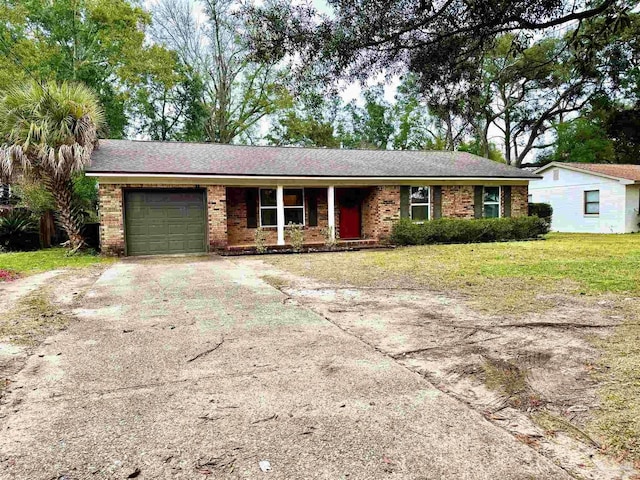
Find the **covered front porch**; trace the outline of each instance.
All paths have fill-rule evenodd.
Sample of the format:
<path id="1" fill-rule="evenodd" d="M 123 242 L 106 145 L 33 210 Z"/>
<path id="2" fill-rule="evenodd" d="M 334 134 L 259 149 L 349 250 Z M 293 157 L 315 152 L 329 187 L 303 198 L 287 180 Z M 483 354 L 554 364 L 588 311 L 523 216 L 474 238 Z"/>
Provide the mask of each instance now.
<path id="1" fill-rule="evenodd" d="M 285 249 L 292 245 L 292 230 L 301 231 L 304 247 L 309 248 L 320 248 L 328 244 L 357 247 L 376 245 L 381 239 L 382 193 L 396 187 L 354 186 L 299 187 L 278 185 L 259 187 L 226 187 L 227 208 L 227 251 L 242 251 L 255 247 L 259 236 L 262 243 L 270 249 Z M 399 212 L 399 191 L 392 201 L 387 199 L 388 209 Z"/>

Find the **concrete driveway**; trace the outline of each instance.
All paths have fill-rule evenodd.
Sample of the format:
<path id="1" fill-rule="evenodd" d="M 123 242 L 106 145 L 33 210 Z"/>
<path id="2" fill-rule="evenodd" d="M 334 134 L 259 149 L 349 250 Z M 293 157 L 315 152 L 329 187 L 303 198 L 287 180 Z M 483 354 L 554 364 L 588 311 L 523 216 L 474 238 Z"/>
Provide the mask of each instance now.
<path id="1" fill-rule="evenodd" d="M 229 260 L 185 258 L 124 261 L 109 268 L 79 302 L 70 328 L 44 342 L 17 376 L 0 415 L 0 477 L 26 479 L 142 478 L 306 478 L 355 479 L 390 478 L 443 479 L 568 479 L 562 470 L 463 404 L 441 393 L 423 378 L 309 310 L 293 302 L 259 278 L 260 272 Z M 258 468 L 260 460 L 269 460 L 272 469 L 266 474 Z"/>

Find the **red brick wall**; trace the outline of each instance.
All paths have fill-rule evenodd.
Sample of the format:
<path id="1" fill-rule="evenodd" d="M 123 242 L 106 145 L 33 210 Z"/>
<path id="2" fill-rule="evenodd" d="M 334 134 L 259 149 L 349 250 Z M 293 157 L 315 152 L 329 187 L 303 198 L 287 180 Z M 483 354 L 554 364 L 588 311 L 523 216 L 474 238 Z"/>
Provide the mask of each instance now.
<path id="1" fill-rule="evenodd" d="M 471 185 L 457 185 L 452 186 L 442 186 L 442 216 L 454 218 L 466 218 L 470 219 L 474 218 L 474 192 L 475 186 Z M 511 217 L 526 216 L 528 213 L 528 185 L 515 185 L 511 187 Z M 504 194 L 501 200 L 501 213 L 504 214 Z"/>
<path id="2" fill-rule="evenodd" d="M 369 193 L 364 199 L 362 208 L 363 222 L 363 236 L 367 238 L 383 241 L 390 236 L 394 223 L 400 219 L 400 186 L 379 186 L 371 188 Z"/>
<path id="3" fill-rule="evenodd" d="M 207 211 L 208 223 L 209 245 L 210 250 L 225 248 L 228 244 L 227 225 L 227 211 L 226 186 L 207 186 Z"/>
<path id="4" fill-rule="evenodd" d="M 99 189 L 100 236 L 101 248 L 103 253 L 111 255 L 123 255 L 125 251 L 125 244 L 123 218 L 123 208 L 122 185 L 100 184 Z"/>
<path id="5" fill-rule="evenodd" d="M 220 186 L 207 186 L 207 209 L 209 246 L 212 251 L 230 245 L 254 245 L 256 229 L 247 228 L 245 194 L 245 189 Z M 123 188 L 194 188 L 194 185 L 149 185 L 135 184 L 117 185 L 107 184 L 99 186 L 101 224 L 100 231 L 102 249 L 106 254 L 123 255 L 125 251 L 125 240 L 123 220 Z M 362 203 L 362 238 L 384 241 L 391 233 L 393 225 L 400 217 L 400 186 L 376 186 L 366 187 L 367 193 Z M 474 185 L 454 185 L 442 187 L 442 217 L 474 218 Z M 318 199 L 318 227 L 305 227 L 304 232 L 305 242 L 325 242 L 323 231 L 328 225 L 327 189 L 320 188 Z M 512 186 L 512 217 L 527 215 L 528 205 L 528 186 Z M 267 235 L 267 244 L 277 244 L 277 231 L 275 227 L 265 228 Z M 336 201 L 336 234 L 339 238 L 339 201 Z M 305 195 L 305 211 L 308 223 L 308 196 Z M 289 240 L 285 231 L 285 241 Z"/>
<path id="6" fill-rule="evenodd" d="M 228 245 L 255 245 L 256 228 L 247 228 L 246 188 L 227 187 L 227 209 L 228 213 L 227 220 Z M 318 227 L 304 226 L 304 242 L 324 243 L 325 239 L 322 230 L 328 226 L 328 209 L 326 188 L 319 188 L 318 193 Z M 277 227 L 265 227 L 267 245 L 277 245 Z M 308 196 L 305 192 L 305 223 L 308 223 L 309 207 Z M 256 209 L 259 217 L 259 199 L 256 199 Z M 288 243 L 288 233 L 285 227 L 285 243 Z"/>
<path id="7" fill-rule="evenodd" d="M 516 186 L 511 186 L 511 217 L 527 216 L 528 214 L 528 185 Z"/>
<path id="8" fill-rule="evenodd" d="M 452 218 L 474 218 L 474 185 L 449 185 L 447 186 L 442 186 L 442 216 Z"/>
<path id="9" fill-rule="evenodd" d="M 99 184 L 99 205 L 101 225 L 100 230 L 101 248 L 104 253 L 110 255 L 125 255 L 125 243 L 123 207 L 123 188 L 195 188 L 195 185 L 138 184 Z M 209 245 L 211 250 L 227 247 L 226 199 L 226 188 L 222 186 L 207 186 L 207 209 Z"/>

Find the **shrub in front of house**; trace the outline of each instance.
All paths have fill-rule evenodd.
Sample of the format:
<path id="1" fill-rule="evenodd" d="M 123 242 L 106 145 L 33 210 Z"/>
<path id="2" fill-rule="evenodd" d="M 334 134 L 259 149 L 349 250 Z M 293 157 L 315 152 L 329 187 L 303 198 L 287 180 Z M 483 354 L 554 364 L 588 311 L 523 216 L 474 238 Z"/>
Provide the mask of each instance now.
<path id="1" fill-rule="evenodd" d="M 402 219 L 395 225 L 390 240 L 397 245 L 413 245 L 459 243 L 473 243 L 522 240 L 537 238 L 549 232 L 549 224 L 543 219 L 536 217 L 516 217 L 509 218 L 475 219 L 476 220 L 446 218 L 428 221 L 421 223 L 415 223 L 408 219 Z"/>
<path id="2" fill-rule="evenodd" d="M 540 218 L 545 219 L 550 225 L 552 216 L 553 210 L 552 206 L 547 203 L 528 203 L 528 216 L 536 216 Z"/>
<path id="3" fill-rule="evenodd" d="M 36 222 L 30 212 L 24 209 L 20 209 L 16 208 L 7 215 L 0 218 L 0 249 L 8 251 L 24 251 L 37 250 L 40 246 L 40 241 L 39 234 Z"/>

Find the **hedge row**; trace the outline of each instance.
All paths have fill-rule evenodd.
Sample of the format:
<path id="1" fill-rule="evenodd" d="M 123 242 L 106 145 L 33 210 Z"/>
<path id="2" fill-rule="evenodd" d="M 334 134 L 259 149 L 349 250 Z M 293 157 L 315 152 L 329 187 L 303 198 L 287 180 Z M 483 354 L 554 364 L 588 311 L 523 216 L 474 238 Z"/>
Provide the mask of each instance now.
<path id="1" fill-rule="evenodd" d="M 391 238 L 392 243 L 399 245 L 418 245 L 444 243 L 473 243 L 531 239 L 539 237 L 549 232 L 549 224 L 543 219 L 536 217 L 517 217 L 513 218 L 475 219 L 456 219 L 446 218 L 429 221 L 422 223 L 415 223 L 408 219 L 402 219 L 394 227 Z"/>
<path id="2" fill-rule="evenodd" d="M 540 218 L 544 219 L 549 223 L 551 223 L 552 213 L 553 215 L 553 209 L 551 205 L 547 203 L 536 203 L 530 202 L 528 205 L 528 214 L 531 216 L 536 216 Z"/>

